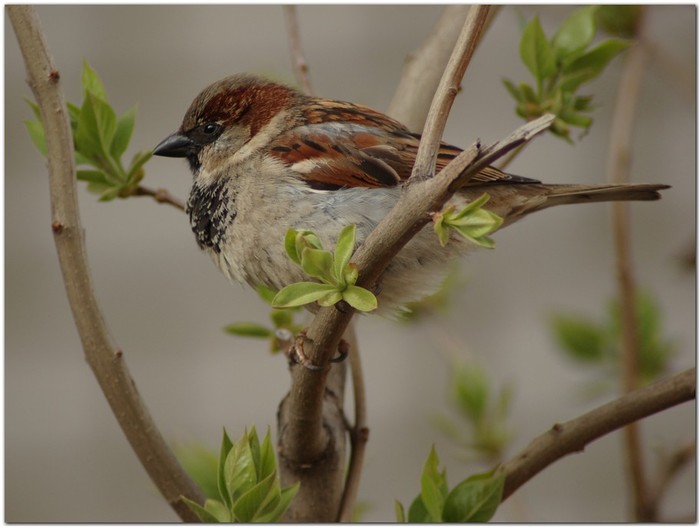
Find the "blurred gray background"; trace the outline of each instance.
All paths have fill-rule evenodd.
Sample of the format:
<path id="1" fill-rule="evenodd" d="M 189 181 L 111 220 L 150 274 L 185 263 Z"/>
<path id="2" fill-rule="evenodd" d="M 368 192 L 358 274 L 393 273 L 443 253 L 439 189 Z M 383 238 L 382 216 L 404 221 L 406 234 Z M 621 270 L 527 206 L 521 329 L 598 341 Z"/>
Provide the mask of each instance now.
<path id="1" fill-rule="evenodd" d="M 360 498 L 367 506 L 364 520 L 393 521 L 393 499 L 409 503 L 418 491 L 420 471 L 433 442 L 453 484 L 481 467 L 462 462 L 457 448 L 434 427 L 432 418 L 445 409 L 451 356 L 480 361 L 498 383 L 512 383 L 516 394 L 511 421 L 516 437 L 509 452 L 513 454 L 555 422 L 572 418 L 604 401 L 581 395 L 590 372 L 569 362 L 556 350 L 547 321 L 555 311 L 577 312 L 599 319 L 615 289 L 614 256 L 607 205 L 551 209 L 498 234 L 496 251 L 485 251 L 460 264 L 461 287 L 448 311 L 411 326 L 366 316 L 359 321 L 368 395 L 370 438 Z M 45 161 L 32 146 L 22 123 L 32 115 L 23 98 L 30 97 L 17 44 L 6 16 L 5 27 L 5 212 L 5 376 L 5 522 L 152 522 L 178 519 L 155 490 L 121 433 L 85 361 L 66 300 L 52 240 Z M 145 198 L 101 204 L 80 185 L 81 211 L 97 295 L 141 393 L 164 434 L 174 442 L 201 441 L 216 449 L 223 425 L 236 437 L 248 425 L 274 429 L 277 404 L 290 386 L 285 359 L 267 354 L 265 342 L 228 337 L 221 328 L 232 321 L 267 321 L 267 308 L 244 286 L 231 286 L 197 247 L 184 215 Z M 177 127 L 190 101 L 206 84 L 234 72 L 251 71 L 293 81 L 282 10 L 279 6 L 44 6 L 37 8 L 68 99 L 79 103 L 81 62 L 85 59 L 102 77 L 113 105 L 121 113 L 136 103 L 139 113 L 131 152 L 152 147 Z M 660 60 L 650 63 L 644 81 L 632 152 L 634 180 L 672 184 L 660 202 L 632 205 L 633 246 L 636 278 L 659 299 L 666 332 L 677 344 L 674 372 L 695 364 L 695 276 L 680 263 L 696 237 L 696 9 L 692 6 L 650 7 L 649 32 Z M 442 9 L 438 6 L 306 6 L 299 9 L 303 42 L 317 94 L 386 109 L 407 55 L 425 40 Z M 625 521 L 627 508 L 620 434 L 612 434 L 541 473 L 501 507 L 497 521 Z M 446 129 L 445 140 L 458 145 L 498 140 L 520 124 L 501 79 L 530 80 L 518 56 L 517 10 L 529 18 L 538 12 L 549 35 L 572 7 L 503 7 L 471 64 Z M 536 139 L 508 170 L 550 182 L 604 182 L 612 110 L 619 78 L 619 60 L 585 92 L 595 93 L 597 105 L 593 130 L 573 147 L 549 135 Z M 644 445 L 650 469 L 655 468 L 658 450 L 671 450 L 695 437 L 695 405 L 687 404 L 642 422 Z M 191 181 L 185 162 L 157 157 L 148 164 L 145 184 L 185 197 Z M 674 482 L 662 511 L 669 519 L 694 514 L 696 487 L 694 468 L 689 468 Z"/>

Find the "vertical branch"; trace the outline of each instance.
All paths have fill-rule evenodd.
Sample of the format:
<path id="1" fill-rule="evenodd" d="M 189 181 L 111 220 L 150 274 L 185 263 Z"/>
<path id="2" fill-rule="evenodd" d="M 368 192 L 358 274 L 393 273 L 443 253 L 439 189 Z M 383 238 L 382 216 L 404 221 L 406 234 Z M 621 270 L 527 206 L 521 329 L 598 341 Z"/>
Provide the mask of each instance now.
<path id="1" fill-rule="evenodd" d="M 127 368 L 122 351 L 114 343 L 96 300 L 88 264 L 77 200 L 73 143 L 65 102 L 60 86 L 60 75 L 49 54 L 47 45 L 34 9 L 30 6 L 14 5 L 6 8 L 19 43 L 27 71 L 28 82 L 40 107 L 47 142 L 52 219 L 52 228 L 67 295 L 86 358 L 112 410 L 134 451 L 156 486 L 181 519 L 196 522 L 196 517 L 180 498 L 182 494 L 202 504 L 205 497 L 184 471 L 160 433 L 140 396 Z"/>
<path id="2" fill-rule="evenodd" d="M 300 36 L 296 5 L 285 5 L 283 6 L 291 56 L 293 68 L 296 78 L 303 92 L 307 95 L 313 95 L 313 90 L 311 84 L 308 65 L 305 59 L 301 44 L 301 36 Z"/>
<path id="3" fill-rule="evenodd" d="M 445 7 L 441 16 L 434 26 L 430 35 L 418 50 L 407 56 L 399 83 L 386 113 L 406 125 L 411 130 L 418 131 L 422 129 L 425 123 L 433 96 L 437 89 L 441 78 L 469 11 L 469 5 L 450 5 Z M 490 24 L 498 10 L 499 6 L 492 6 L 486 21 L 486 27 Z"/>
<path id="4" fill-rule="evenodd" d="M 345 337 L 349 346 L 349 356 L 352 378 L 354 402 L 354 424 L 350 429 L 351 451 L 343 495 L 341 502 L 338 520 L 342 522 L 352 522 L 352 513 L 356 502 L 365 450 L 369 434 L 367 426 L 367 418 L 365 388 L 358 341 L 353 321 L 351 321 L 345 333 Z"/>
<path id="5" fill-rule="evenodd" d="M 622 332 L 621 347 L 621 391 L 628 394 L 637 388 L 639 376 L 639 346 L 636 316 L 636 292 L 631 251 L 631 235 L 629 222 L 628 205 L 624 202 L 613 202 L 612 207 L 612 224 L 616 257 L 615 263 L 620 303 Z M 641 44 L 644 19 L 644 10 L 637 29 L 637 41 L 629 51 L 620 83 L 613 121 L 608 169 L 609 179 L 614 183 L 624 183 L 629 180 L 631 149 L 631 140 L 639 92 L 646 61 L 645 47 Z M 649 491 L 646 478 L 639 426 L 633 422 L 623 430 L 626 462 L 635 518 L 636 521 L 655 521 L 656 511 L 650 509 Z"/>
<path id="6" fill-rule="evenodd" d="M 437 89 L 436 95 L 431 104 L 416 157 L 411 177 L 412 181 L 420 180 L 432 175 L 435 167 L 440 140 L 442 136 L 450 109 L 459 90 L 459 86 L 483 31 L 490 10 L 490 6 L 475 5 L 470 8 L 464 25 Z M 436 96 L 443 93 L 442 97 Z"/>

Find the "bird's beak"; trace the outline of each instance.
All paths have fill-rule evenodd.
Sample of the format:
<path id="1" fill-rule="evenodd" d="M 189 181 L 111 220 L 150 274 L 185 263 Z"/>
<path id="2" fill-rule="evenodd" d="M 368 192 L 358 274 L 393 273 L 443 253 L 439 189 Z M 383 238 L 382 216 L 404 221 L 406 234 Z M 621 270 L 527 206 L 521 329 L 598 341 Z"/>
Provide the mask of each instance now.
<path id="1" fill-rule="evenodd" d="M 176 132 L 159 143 L 155 148 L 153 152 L 154 155 L 169 157 L 182 158 L 197 154 L 199 148 L 190 138 L 178 132 Z"/>

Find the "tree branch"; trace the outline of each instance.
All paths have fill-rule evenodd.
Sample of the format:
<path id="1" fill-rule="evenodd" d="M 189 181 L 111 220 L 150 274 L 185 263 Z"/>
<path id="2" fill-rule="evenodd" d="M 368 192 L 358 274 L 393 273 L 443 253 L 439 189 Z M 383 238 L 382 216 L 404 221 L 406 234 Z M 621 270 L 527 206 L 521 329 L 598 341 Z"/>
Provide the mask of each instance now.
<path id="1" fill-rule="evenodd" d="M 444 8 L 442 15 L 433 28 L 429 36 L 419 49 L 407 56 L 399 83 L 388 109 L 387 114 L 398 120 L 412 130 L 421 130 L 425 123 L 432 100 L 461 30 L 469 10 L 468 5 L 451 5 Z M 486 21 L 486 28 L 490 24 L 500 7 L 492 5 Z"/>
<path id="2" fill-rule="evenodd" d="M 418 155 L 422 157 L 426 173 L 415 171 L 396 205 L 364 242 L 352 258 L 359 271 L 358 285 L 371 288 L 375 284 L 393 256 L 430 220 L 430 212 L 438 211 L 457 189 L 456 181 L 464 182 L 481 169 L 484 163 L 492 161 L 524 141 L 528 140 L 551 124 L 552 116 L 546 116 L 523 126 L 512 137 L 509 143 L 487 150 L 489 156 L 484 156 L 478 146 L 473 146 L 457 157 L 434 178 L 427 179 L 427 175 L 433 170 L 437 143 L 446 118 L 449 105 L 455 94 L 455 88 L 464 72 L 475 41 L 487 12 L 484 7 L 473 7 L 439 89 L 428 119 L 428 124 Z M 293 368 L 293 380 L 286 410 L 284 431 L 280 439 L 281 454 L 297 467 L 307 467 L 319 463 L 327 451 L 331 439 L 323 422 L 324 387 L 330 361 L 353 314 L 351 310 L 342 311 L 334 307 L 319 310 L 306 334 L 304 351 L 310 361 L 322 369 L 316 372 L 303 367 Z M 299 521 L 333 521 L 336 515 L 331 518 L 295 517 Z M 432 166 L 424 160 L 433 160 Z M 300 495 L 305 492 L 302 484 Z"/>
<path id="3" fill-rule="evenodd" d="M 507 475 L 502 500 L 506 499 L 525 483 L 555 461 L 567 455 L 581 451 L 591 442 L 609 433 L 638 420 L 695 398 L 696 394 L 696 369 L 692 368 L 681 373 L 625 395 L 570 421 L 555 424 L 551 429 L 535 439 L 522 451 L 499 469 Z"/>
<path id="4" fill-rule="evenodd" d="M 309 74 L 309 68 L 304 55 L 301 43 L 297 13 L 297 5 L 285 5 L 283 6 L 291 56 L 294 73 L 297 80 L 303 92 L 307 95 L 313 95 L 313 91 Z"/>
<path id="5" fill-rule="evenodd" d="M 156 202 L 170 205 L 181 211 L 185 212 L 185 204 L 181 201 L 173 196 L 165 189 L 160 188 L 158 189 L 153 189 L 140 185 L 134 190 L 133 196 L 145 196 L 152 197 Z"/>
<path id="6" fill-rule="evenodd" d="M 615 262 L 620 303 L 622 332 L 621 343 L 621 392 L 629 393 L 638 387 L 639 373 L 639 343 L 636 310 L 636 288 L 633 269 L 631 245 L 631 232 L 627 202 L 612 202 L 612 225 L 615 248 Z M 646 57 L 645 48 L 641 43 L 641 32 L 644 22 L 646 8 L 642 7 L 637 33 L 637 41 L 630 49 L 624 65 L 613 119 L 608 167 L 608 176 L 612 183 L 625 183 L 629 181 L 632 134 L 639 92 L 645 68 Z M 657 511 L 652 509 L 644 464 L 640 432 L 637 424 L 633 423 L 623 430 L 624 449 L 635 520 L 645 522 L 656 520 Z"/>
<path id="7" fill-rule="evenodd" d="M 423 180 L 431 176 L 434 172 L 440 140 L 442 136 L 451 107 L 458 92 L 461 81 L 482 33 L 489 11 L 489 6 L 482 6 L 476 5 L 471 7 L 459 37 L 445 69 L 430 107 L 417 153 L 409 183 Z"/>
<path id="8" fill-rule="evenodd" d="M 183 470 L 158 430 L 140 396 L 126 366 L 122 352 L 113 341 L 99 308 L 95 297 L 88 265 L 77 201 L 73 142 L 64 98 L 60 88 L 60 76 L 52 61 L 34 9 L 29 6 L 14 5 L 6 7 L 24 58 L 29 84 L 39 105 L 46 133 L 52 214 L 52 228 L 67 294 L 86 359 L 130 444 L 154 483 L 180 518 L 186 521 L 196 521 L 196 517 L 180 499 L 181 494 L 201 503 L 205 497 Z"/>
<path id="9" fill-rule="evenodd" d="M 351 452 L 338 520 L 342 522 L 352 522 L 352 515 L 358 493 L 360 478 L 368 436 L 365 388 L 359 349 L 359 345 L 354 325 L 351 321 L 345 333 L 345 337 L 349 345 L 350 363 L 352 377 L 355 415 L 354 424 L 350 430 Z"/>

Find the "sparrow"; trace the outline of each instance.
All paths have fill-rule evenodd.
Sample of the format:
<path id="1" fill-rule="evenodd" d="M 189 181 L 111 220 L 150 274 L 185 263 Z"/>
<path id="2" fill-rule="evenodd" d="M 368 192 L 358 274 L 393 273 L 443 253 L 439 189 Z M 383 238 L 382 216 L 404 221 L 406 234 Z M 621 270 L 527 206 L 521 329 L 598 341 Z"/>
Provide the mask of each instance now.
<path id="1" fill-rule="evenodd" d="M 293 88 L 249 74 L 235 74 L 211 84 L 196 97 L 185 114 L 179 129 L 155 146 L 154 155 L 187 159 L 194 179 L 186 209 L 198 244 L 230 280 L 278 290 L 289 284 L 310 279 L 287 255 L 283 246 L 288 228 L 307 229 L 316 233 L 325 248 L 332 248 L 344 226 L 355 223 L 358 246 L 397 202 L 403 184 L 411 174 L 421 136 L 385 114 L 362 105 L 304 95 Z M 484 208 L 504 218 L 501 229 L 526 215 L 555 205 L 624 200 L 657 200 L 665 184 L 594 185 L 548 184 L 488 167 L 479 172 L 447 202 L 459 210 L 485 193 L 491 196 Z M 444 247 L 428 224 L 393 258 L 382 278 L 376 313 L 388 316 L 396 315 L 407 305 L 437 291 L 452 259 L 477 247 L 455 233 Z M 441 142 L 437 158 L 436 174 L 462 150 L 457 147 Z"/>

